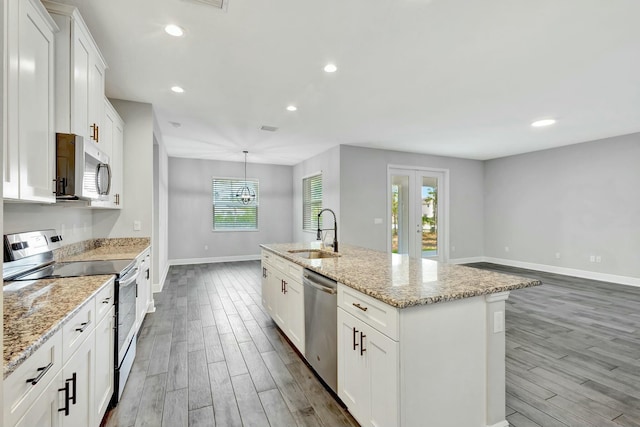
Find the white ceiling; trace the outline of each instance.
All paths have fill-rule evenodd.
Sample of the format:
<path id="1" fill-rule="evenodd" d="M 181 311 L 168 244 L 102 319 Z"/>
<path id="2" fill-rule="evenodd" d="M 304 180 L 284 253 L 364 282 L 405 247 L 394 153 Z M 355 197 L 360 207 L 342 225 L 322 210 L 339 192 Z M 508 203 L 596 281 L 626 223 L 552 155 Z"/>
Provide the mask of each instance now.
<path id="1" fill-rule="evenodd" d="M 244 148 L 249 150 L 249 162 L 293 165 L 338 144 L 345 144 L 477 159 L 488 159 L 640 131 L 640 3 L 636 0 L 412 0 L 230 0 L 227 12 L 185 0 L 62 0 L 78 6 L 108 62 L 106 89 L 108 97 L 148 102 L 154 106 L 169 156 L 242 161 Z M 181 39 L 168 36 L 162 29 L 169 23 L 180 24 L 187 32 Z M 553 127 L 533 129 L 529 125 L 533 120 L 549 117 L 559 120 Z M 324 73 L 323 66 L 332 61 L 339 67 L 335 74 Z M 184 86 L 185 94 L 177 95 L 169 90 L 172 85 Z M 274 133 L 259 130 L 261 124 L 279 127 Z M 284 110 L 289 103 L 298 106 L 296 113 Z M 182 123 L 178 129 L 169 122 Z"/>

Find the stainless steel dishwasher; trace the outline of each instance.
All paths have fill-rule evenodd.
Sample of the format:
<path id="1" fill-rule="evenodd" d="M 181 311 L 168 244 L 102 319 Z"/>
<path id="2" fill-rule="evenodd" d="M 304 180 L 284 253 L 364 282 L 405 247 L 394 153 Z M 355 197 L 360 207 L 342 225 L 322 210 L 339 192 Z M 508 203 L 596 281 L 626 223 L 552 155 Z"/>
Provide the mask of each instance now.
<path id="1" fill-rule="evenodd" d="M 333 391 L 337 394 L 337 282 L 305 268 L 303 275 L 305 320 L 305 356 L 308 362 L 316 372 Z"/>

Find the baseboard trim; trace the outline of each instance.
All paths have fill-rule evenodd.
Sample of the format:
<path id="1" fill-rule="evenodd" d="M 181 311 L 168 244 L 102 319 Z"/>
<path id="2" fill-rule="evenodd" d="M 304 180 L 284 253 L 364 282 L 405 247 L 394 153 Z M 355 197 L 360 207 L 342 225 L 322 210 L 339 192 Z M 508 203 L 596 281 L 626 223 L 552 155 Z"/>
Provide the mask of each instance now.
<path id="1" fill-rule="evenodd" d="M 160 278 L 159 283 L 156 283 L 152 284 L 152 292 L 155 293 L 162 292 L 166 278 L 168 274 L 170 264 L 168 261 L 163 271 Z M 155 305 L 153 308 L 154 312 L 155 310 Z"/>
<path id="2" fill-rule="evenodd" d="M 602 273 L 570 268 L 540 264 L 525 262 L 521 261 L 504 259 L 489 257 L 484 257 L 484 262 L 488 262 L 498 264 L 541 271 L 558 274 L 595 280 L 599 281 L 608 282 L 626 285 L 640 287 L 640 279 L 632 277 Z"/>
<path id="3" fill-rule="evenodd" d="M 497 423 L 491 425 L 487 425 L 487 427 L 509 427 L 509 422 L 505 420 L 504 420 Z"/>
<path id="4" fill-rule="evenodd" d="M 232 256 L 216 257 L 202 258 L 180 259 L 175 259 L 169 260 L 169 266 L 183 265 L 200 264 L 212 263 L 231 262 L 244 261 L 261 260 L 261 254 L 257 254 L 255 255 L 246 255 Z"/>
<path id="5" fill-rule="evenodd" d="M 485 257 L 477 257 L 459 258 L 449 259 L 448 262 L 450 264 L 465 264 L 470 263 L 485 262 Z"/>

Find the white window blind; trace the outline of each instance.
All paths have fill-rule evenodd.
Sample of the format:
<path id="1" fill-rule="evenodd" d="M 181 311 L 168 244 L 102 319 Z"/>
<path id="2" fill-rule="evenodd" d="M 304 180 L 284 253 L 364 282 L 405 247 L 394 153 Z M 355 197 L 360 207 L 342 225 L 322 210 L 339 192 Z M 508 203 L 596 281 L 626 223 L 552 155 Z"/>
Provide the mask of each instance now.
<path id="1" fill-rule="evenodd" d="M 246 179 L 246 185 L 255 192 L 256 198 L 245 206 L 236 195 L 237 195 L 245 185 L 245 179 L 223 178 L 213 178 L 212 188 L 213 194 L 213 230 L 258 230 L 259 183 L 257 179 Z"/>
<path id="2" fill-rule="evenodd" d="M 322 209 L 322 175 L 318 174 L 303 179 L 303 230 L 308 231 L 316 231 L 318 227 L 317 216 Z"/>

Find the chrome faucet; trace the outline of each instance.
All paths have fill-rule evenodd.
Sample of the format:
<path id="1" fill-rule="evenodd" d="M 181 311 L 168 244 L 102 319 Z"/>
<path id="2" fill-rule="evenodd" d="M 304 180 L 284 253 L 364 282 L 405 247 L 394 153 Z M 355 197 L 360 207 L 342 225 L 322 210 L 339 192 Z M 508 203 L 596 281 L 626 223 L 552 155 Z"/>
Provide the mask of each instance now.
<path id="1" fill-rule="evenodd" d="M 338 228 L 336 216 L 334 211 L 330 209 L 326 208 L 320 211 L 317 216 L 318 223 L 317 236 L 317 240 L 322 240 L 322 231 L 329 230 L 334 230 L 334 237 L 333 246 L 334 252 L 338 252 L 338 242 L 337 238 Z M 326 211 L 332 212 L 334 219 L 334 229 L 320 229 L 320 221 L 321 215 Z"/>

